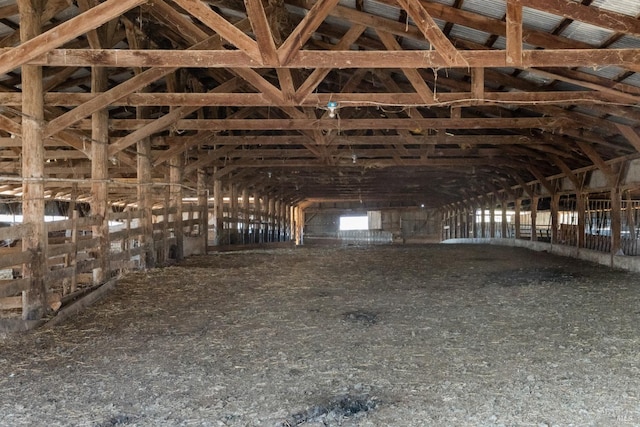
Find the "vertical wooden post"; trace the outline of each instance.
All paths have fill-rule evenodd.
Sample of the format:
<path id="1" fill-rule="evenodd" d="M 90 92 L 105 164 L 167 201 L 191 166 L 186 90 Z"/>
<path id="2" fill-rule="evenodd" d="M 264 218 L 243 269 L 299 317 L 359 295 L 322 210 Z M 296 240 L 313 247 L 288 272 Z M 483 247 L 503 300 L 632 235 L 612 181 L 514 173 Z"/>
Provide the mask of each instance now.
<path id="1" fill-rule="evenodd" d="M 269 242 L 270 226 L 271 226 L 270 221 L 270 214 L 269 210 L 270 204 L 270 198 L 268 195 L 264 195 L 262 203 L 263 215 L 263 237 L 262 242 L 267 243 Z"/>
<path id="2" fill-rule="evenodd" d="M 507 203 L 507 198 L 505 195 L 502 199 L 501 208 L 501 238 L 506 239 L 508 236 L 507 212 L 508 201 Z"/>
<path id="3" fill-rule="evenodd" d="M 486 203 L 483 202 L 482 204 L 481 211 L 482 209 L 481 216 L 481 236 L 482 238 L 486 238 L 487 236 L 486 223 L 486 215 L 485 217 L 486 209 Z"/>
<path id="4" fill-rule="evenodd" d="M 551 244 L 557 244 L 559 239 L 559 211 L 560 195 L 556 193 L 551 196 L 551 207 L 550 205 L 551 210 L 550 214 L 551 214 Z"/>
<path id="5" fill-rule="evenodd" d="M 539 197 L 534 195 L 531 199 L 531 235 L 530 240 L 532 241 L 536 241 L 538 240 L 537 235 L 537 208 Z"/>
<path id="6" fill-rule="evenodd" d="M 238 243 L 238 238 L 237 238 L 239 226 L 239 210 L 238 191 L 238 186 L 232 183 L 230 185 L 230 201 L 231 203 L 229 225 L 230 234 L 229 243 L 234 244 Z"/>
<path id="7" fill-rule="evenodd" d="M 249 242 L 250 218 L 250 203 L 249 192 L 247 188 L 243 188 L 242 193 L 242 201 L 243 221 L 243 225 L 242 229 L 243 233 L 242 243 L 245 244 Z"/>
<path id="8" fill-rule="evenodd" d="M 69 266 L 73 267 L 72 275 L 70 279 L 69 293 L 74 293 L 77 289 L 77 273 L 78 275 L 77 266 L 78 240 L 78 227 L 79 211 L 76 209 L 74 209 L 72 215 L 73 215 L 72 219 L 71 241 L 73 248 L 69 256 Z"/>
<path id="9" fill-rule="evenodd" d="M 132 257 L 131 253 L 132 245 L 131 225 L 133 218 L 131 209 L 127 209 L 126 232 L 126 237 L 123 243 L 123 249 L 127 254 L 127 261 L 130 262 Z"/>
<path id="10" fill-rule="evenodd" d="M 515 238 L 520 240 L 521 236 L 521 203 L 522 203 L 521 199 L 517 198 L 516 198 L 514 202 L 514 220 Z"/>
<path id="11" fill-rule="evenodd" d="M 209 240 L 208 219 L 208 195 L 206 173 L 205 169 L 197 169 L 197 187 L 199 214 L 199 234 L 203 241 L 203 253 L 207 253 Z"/>
<path id="12" fill-rule="evenodd" d="M 587 205 L 586 195 L 581 190 L 577 190 L 576 195 L 576 210 L 578 218 L 577 219 L 577 244 L 578 248 L 584 248 L 586 243 L 585 226 L 586 205 Z"/>
<path id="13" fill-rule="evenodd" d="M 22 305 L 22 317 L 26 320 L 40 320 L 46 311 L 47 290 L 44 278 L 47 267 L 47 234 L 44 219 L 45 208 L 44 193 L 44 150 L 42 129 L 44 120 L 44 111 L 42 67 L 25 64 L 22 68 L 22 146 L 23 208 L 23 223 L 30 225 L 30 233 L 22 240 L 22 249 L 31 253 L 31 262 L 23 266 L 23 276 L 30 279 L 30 288 L 23 292 Z M 26 42 L 41 33 L 41 17 L 44 6 L 44 0 L 19 0 L 18 4 L 20 13 L 20 31 L 21 41 Z"/>
<path id="14" fill-rule="evenodd" d="M 453 204 L 450 208 L 449 212 L 450 232 L 450 237 L 452 238 L 456 238 L 458 237 L 457 232 L 457 216 L 458 218 L 457 210 L 457 206 L 456 208 Z"/>
<path id="15" fill-rule="evenodd" d="M 626 196 L 626 208 L 627 226 L 629 234 L 629 239 L 635 242 L 636 238 L 635 219 L 634 211 L 634 207 L 632 198 L 631 191 L 627 191 Z"/>
<path id="16" fill-rule="evenodd" d="M 183 171 L 183 156 L 179 154 L 172 157 L 169 162 L 169 175 L 171 195 L 170 196 L 170 201 L 171 207 L 175 212 L 172 217 L 174 228 L 174 233 L 176 241 L 176 246 L 175 257 L 177 261 L 184 257 L 184 237 L 183 214 L 183 205 L 182 201 L 183 197 L 183 189 L 181 184 Z"/>
<path id="17" fill-rule="evenodd" d="M 145 138 L 137 142 L 137 146 L 138 198 L 141 217 L 142 241 L 141 245 L 143 248 L 141 255 L 141 268 L 154 268 L 156 263 L 156 253 L 153 229 L 153 218 L 152 209 L 153 205 L 152 190 L 151 148 L 151 143 L 150 138 Z"/>
<path id="18" fill-rule="evenodd" d="M 621 236 L 622 232 L 621 213 L 621 193 L 619 188 L 617 185 L 612 188 L 610 193 L 611 203 L 611 252 L 612 256 L 617 255 L 621 249 Z"/>
<path id="19" fill-rule="evenodd" d="M 213 208 L 212 215 L 214 234 L 214 245 L 218 246 L 222 244 L 223 223 L 224 195 L 221 180 L 215 179 L 213 183 Z"/>
<path id="20" fill-rule="evenodd" d="M 468 238 L 469 236 L 469 230 L 468 217 L 469 219 L 468 210 L 468 206 L 465 201 L 461 206 L 460 214 L 461 230 L 461 237 L 464 238 Z"/>
<path id="21" fill-rule="evenodd" d="M 273 242 L 276 241 L 276 229 L 277 231 L 276 222 L 276 202 L 274 197 L 269 197 L 269 203 L 268 207 L 269 225 L 270 230 L 269 233 L 269 242 Z"/>
<path id="22" fill-rule="evenodd" d="M 490 237 L 495 239 L 496 235 L 496 221 L 495 214 L 496 208 L 497 206 L 495 201 L 492 196 L 490 203 L 489 202 L 490 212 Z"/>
<path id="23" fill-rule="evenodd" d="M 297 219 L 296 224 L 296 245 L 304 245 L 304 231 L 305 215 L 304 210 L 300 207 L 296 207 L 296 215 Z"/>
<path id="24" fill-rule="evenodd" d="M 92 154 L 91 163 L 92 182 L 91 187 L 92 194 L 91 207 L 92 216 L 96 217 L 99 224 L 92 227 L 93 238 L 99 239 L 99 248 L 96 254 L 99 261 L 98 267 L 93 270 L 93 283 L 102 283 L 107 279 L 109 271 L 109 257 L 110 251 L 109 242 L 108 193 L 109 161 L 108 154 L 109 132 L 108 125 L 109 117 L 108 110 L 104 108 L 92 114 L 92 141 L 91 150 Z M 105 92 L 108 88 L 108 75 L 105 67 L 92 67 L 92 77 L 91 81 L 92 93 Z"/>
<path id="25" fill-rule="evenodd" d="M 169 217 L 170 213 L 171 187 L 170 185 L 164 187 L 164 200 L 162 210 L 162 238 L 161 261 L 162 264 L 166 264 L 169 260 L 170 244 L 170 235 L 169 225 L 170 221 Z"/>
<path id="26" fill-rule="evenodd" d="M 262 243 L 263 239 L 262 218 L 262 210 L 261 201 L 259 196 L 256 192 L 254 195 L 254 224 L 255 222 L 254 230 L 255 234 L 253 243 Z"/>
<path id="27" fill-rule="evenodd" d="M 274 237 L 274 241 L 279 242 L 281 241 L 282 221 L 282 201 L 279 199 L 274 201 L 275 216 L 274 219 L 275 224 Z"/>
<path id="28" fill-rule="evenodd" d="M 290 206 L 289 211 L 290 209 L 290 215 L 289 213 L 290 221 L 290 226 L 291 240 L 298 244 L 297 227 L 296 220 L 297 222 L 296 213 L 296 207 L 294 206 Z"/>
<path id="29" fill-rule="evenodd" d="M 472 237 L 475 238 L 479 237 L 478 231 L 478 227 L 477 214 L 478 209 L 477 207 L 473 207 L 471 212 L 472 218 Z"/>

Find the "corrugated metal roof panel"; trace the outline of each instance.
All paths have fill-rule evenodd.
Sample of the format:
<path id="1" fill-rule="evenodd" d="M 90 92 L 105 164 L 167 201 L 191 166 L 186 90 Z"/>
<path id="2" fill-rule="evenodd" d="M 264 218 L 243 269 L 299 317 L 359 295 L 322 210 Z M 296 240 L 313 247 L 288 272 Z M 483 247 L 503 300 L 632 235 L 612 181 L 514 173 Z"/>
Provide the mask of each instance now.
<path id="1" fill-rule="evenodd" d="M 345 32 L 350 28 L 350 24 L 346 21 L 332 16 L 327 16 L 329 17 L 326 17 L 324 22 L 337 30 L 344 32 Z"/>
<path id="2" fill-rule="evenodd" d="M 636 73 L 627 78 L 622 81 L 623 83 L 635 86 L 640 87 L 640 74 Z"/>
<path id="3" fill-rule="evenodd" d="M 463 4 L 462 9 L 480 14 L 486 16 L 498 19 L 502 19 L 506 13 L 506 2 L 503 0 L 466 0 Z"/>
<path id="4" fill-rule="evenodd" d="M 535 74 L 525 70 L 523 70 L 518 76 L 518 77 L 541 86 L 549 84 L 552 80 L 546 77 Z"/>
<path id="5" fill-rule="evenodd" d="M 562 22 L 563 18 L 559 16 L 551 14 L 550 13 L 527 7 L 523 7 L 523 26 L 528 28 L 541 30 L 551 32 Z"/>
<path id="6" fill-rule="evenodd" d="M 3 37 L 11 34 L 15 31 L 9 27 L 5 25 L 0 23 L 0 37 Z"/>
<path id="7" fill-rule="evenodd" d="M 428 50 L 430 49 L 430 45 L 426 40 L 422 40 L 422 41 L 409 38 L 405 38 L 402 43 L 402 47 L 408 50 Z"/>
<path id="8" fill-rule="evenodd" d="M 500 37 L 499 36 L 491 47 L 495 49 L 499 49 L 502 50 L 506 49 L 506 38 L 501 36 Z M 527 43 L 523 43 L 523 49 L 528 50 L 536 49 L 537 47 L 533 45 Z"/>
<path id="9" fill-rule="evenodd" d="M 590 44 L 596 46 L 600 46 L 615 33 L 613 31 L 582 22 L 574 21 L 561 33 L 562 36 Z"/>
<path id="10" fill-rule="evenodd" d="M 485 32 L 480 31 L 459 25 L 454 25 L 451 30 L 450 35 L 451 37 L 463 39 L 472 41 L 476 43 L 484 44 L 488 39 L 491 35 Z"/>
<path id="11" fill-rule="evenodd" d="M 583 90 L 585 89 L 581 86 L 572 84 L 567 82 L 559 81 L 555 84 L 555 88 L 556 90 L 565 91 L 578 91 Z"/>
<path id="12" fill-rule="evenodd" d="M 343 6 L 355 9 L 356 5 L 356 4 L 355 0 L 340 0 L 339 3 L 342 7 Z"/>
<path id="13" fill-rule="evenodd" d="M 617 77 L 625 72 L 625 70 L 619 67 L 615 66 L 604 66 L 602 67 L 592 68 L 584 67 L 580 67 L 578 70 L 586 73 L 609 79 L 613 79 Z"/>
<path id="14" fill-rule="evenodd" d="M 453 6 L 455 2 L 455 0 L 433 0 L 434 3 L 438 3 L 443 4 L 450 6 Z"/>
<path id="15" fill-rule="evenodd" d="M 397 7 L 390 6 L 386 4 L 370 0 L 365 0 L 363 4 L 363 8 L 364 12 L 387 18 L 398 22 L 400 15 L 400 9 Z"/>
<path id="16" fill-rule="evenodd" d="M 640 38 L 636 37 L 628 36 L 623 36 L 615 42 L 610 45 L 609 48 L 618 49 L 636 49 L 640 48 Z"/>
<path id="17" fill-rule="evenodd" d="M 622 14 L 633 16 L 637 16 L 640 15 L 640 2 L 637 0 L 595 0 L 591 3 L 591 7 L 592 6 L 616 12 Z"/>

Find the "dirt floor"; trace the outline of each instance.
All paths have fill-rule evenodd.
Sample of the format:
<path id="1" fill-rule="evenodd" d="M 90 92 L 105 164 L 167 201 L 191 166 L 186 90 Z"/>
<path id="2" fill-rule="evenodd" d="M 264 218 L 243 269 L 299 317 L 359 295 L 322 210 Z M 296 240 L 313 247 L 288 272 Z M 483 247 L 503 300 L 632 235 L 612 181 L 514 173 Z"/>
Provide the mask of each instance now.
<path id="1" fill-rule="evenodd" d="M 518 249 L 483 246 L 429 245 L 407 246 L 307 248 L 223 253 L 191 258 L 180 265 L 126 276 L 112 294 L 63 325 L 26 334 L 0 336 L 0 426 L 11 426 L 387 426 L 640 426 L 640 276 L 570 259 Z"/>

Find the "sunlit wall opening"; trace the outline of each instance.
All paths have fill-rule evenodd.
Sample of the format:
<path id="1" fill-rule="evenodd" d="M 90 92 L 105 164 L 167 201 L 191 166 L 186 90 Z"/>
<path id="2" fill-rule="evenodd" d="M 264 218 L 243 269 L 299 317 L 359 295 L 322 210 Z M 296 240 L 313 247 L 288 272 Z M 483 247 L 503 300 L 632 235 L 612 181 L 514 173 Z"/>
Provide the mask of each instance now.
<path id="1" fill-rule="evenodd" d="M 359 230 L 369 230 L 368 221 L 368 216 L 340 216 L 340 231 Z"/>

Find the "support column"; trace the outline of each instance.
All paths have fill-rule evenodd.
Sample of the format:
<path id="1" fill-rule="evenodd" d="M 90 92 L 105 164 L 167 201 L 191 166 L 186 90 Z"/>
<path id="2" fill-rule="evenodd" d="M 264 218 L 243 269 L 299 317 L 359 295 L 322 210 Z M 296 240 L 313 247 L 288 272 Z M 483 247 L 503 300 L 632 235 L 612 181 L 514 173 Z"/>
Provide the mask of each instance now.
<path id="1" fill-rule="evenodd" d="M 98 225 L 92 227 L 92 236 L 100 240 L 99 249 L 95 252 L 99 262 L 98 267 L 93 270 L 93 280 L 95 284 L 102 283 L 108 278 L 110 249 L 109 245 L 108 206 L 108 186 L 107 181 L 109 177 L 109 161 L 108 154 L 109 132 L 108 125 L 109 117 L 108 110 L 104 108 L 92 114 L 92 124 L 91 167 L 92 179 L 91 190 L 92 194 L 91 205 L 91 214 L 99 221 Z M 108 75 L 105 67 L 92 67 L 92 80 L 91 85 L 92 93 L 105 92 L 108 88 Z"/>
<path id="2" fill-rule="evenodd" d="M 531 199 L 531 236 L 530 240 L 533 241 L 537 241 L 537 208 L 539 197 L 534 195 Z"/>
<path id="3" fill-rule="evenodd" d="M 218 246 L 222 244 L 222 236 L 224 225 L 223 221 L 224 203 L 224 196 L 223 191 L 222 184 L 221 180 L 217 179 L 213 183 L 213 204 L 212 219 L 214 226 L 214 245 Z"/>
<path id="4" fill-rule="evenodd" d="M 242 243 L 245 244 L 249 243 L 250 217 L 250 204 L 249 191 L 245 187 L 242 191 L 242 201 L 243 221 L 242 234 L 243 232 Z"/>
<path id="5" fill-rule="evenodd" d="M 479 237 L 478 228 L 478 220 L 477 216 L 478 208 L 473 206 L 472 211 L 472 236 L 473 238 L 477 238 Z"/>
<path id="6" fill-rule="evenodd" d="M 230 183 L 230 207 L 229 230 L 229 244 L 238 244 L 238 236 L 239 212 L 238 189 L 236 184 Z"/>
<path id="7" fill-rule="evenodd" d="M 614 186 L 611 190 L 610 196 L 611 200 L 611 252 L 612 256 L 618 254 L 621 249 L 621 235 L 622 231 L 621 214 L 621 192 L 618 186 Z"/>
<path id="8" fill-rule="evenodd" d="M 47 290 L 44 280 L 47 267 L 47 234 L 44 219 L 45 208 L 44 195 L 44 148 L 42 132 L 44 113 L 42 66 L 23 65 L 22 70 L 22 150 L 23 204 L 22 208 L 23 222 L 32 228 L 22 241 L 22 250 L 31 253 L 31 262 L 23 265 L 23 277 L 30 279 L 29 289 L 23 292 L 22 303 L 22 317 L 26 320 L 40 320 L 46 312 Z M 44 6 L 44 0 L 19 0 L 18 4 L 20 12 L 20 34 L 22 42 L 28 41 L 41 33 L 41 17 Z"/>
<path id="9" fill-rule="evenodd" d="M 495 239 L 496 235 L 496 221 L 495 216 L 496 204 L 494 199 L 492 198 L 490 204 L 489 202 L 490 210 L 489 212 L 490 216 L 490 237 Z"/>
<path id="10" fill-rule="evenodd" d="M 282 200 L 275 200 L 274 204 L 275 212 L 275 236 L 274 241 L 278 242 L 282 241 L 281 235 L 282 233 L 282 220 L 283 222 L 282 213 L 283 213 L 282 208 Z"/>
<path id="11" fill-rule="evenodd" d="M 557 244 L 559 239 L 559 212 L 560 194 L 553 194 L 551 197 L 551 207 L 550 205 L 551 213 L 551 244 Z"/>
<path id="12" fill-rule="evenodd" d="M 586 200 L 587 195 L 578 190 L 576 193 L 576 209 L 578 217 L 577 220 L 577 231 L 576 229 L 577 237 L 577 244 L 578 248 L 584 248 L 586 243 L 585 228 Z"/>
<path id="13" fill-rule="evenodd" d="M 305 218 L 304 211 L 301 207 L 296 207 L 295 210 L 296 222 L 296 245 L 303 245 L 304 241 L 304 226 Z"/>
<path id="14" fill-rule="evenodd" d="M 254 239 L 252 243 L 262 243 L 263 239 L 262 218 L 262 206 L 260 198 L 258 194 L 254 192 Z"/>
<path id="15" fill-rule="evenodd" d="M 137 143 L 137 148 L 138 198 L 141 216 L 142 243 L 143 251 L 141 255 L 141 268 L 154 268 L 156 263 L 156 254 L 153 229 L 152 204 L 153 206 L 152 194 L 151 151 L 151 145 L 150 138 L 145 138 Z"/>
<path id="16" fill-rule="evenodd" d="M 507 202 L 507 198 L 506 196 L 502 199 L 501 208 L 501 238 L 506 239 L 504 238 L 508 238 L 508 234 L 507 213 L 507 208 L 508 204 Z"/>
<path id="17" fill-rule="evenodd" d="M 636 237 L 635 220 L 632 197 L 630 191 L 627 191 L 626 196 L 626 206 L 627 226 L 629 233 L 629 240 L 635 241 Z"/>
<path id="18" fill-rule="evenodd" d="M 271 232 L 271 228 L 270 205 L 270 196 L 264 196 L 262 204 L 263 214 L 263 220 L 264 226 L 263 237 L 262 241 L 265 243 L 269 243 L 269 236 Z"/>
<path id="19" fill-rule="evenodd" d="M 197 183 L 198 205 L 200 212 L 198 217 L 200 238 L 202 239 L 203 251 L 206 254 L 208 250 L 209 236 L 209 232 L 208 227 L 209 223 L 208 218 L 209 213 L 208 210 L 208 197 L 209 195 L 207 187 L 207 179 L 205 169 L 197 169 Z"/>
<path id="20" fill-rule="evenodd" d="M 277 225 L 277 220 L 275 198 L 271 197 L 269 199 L 268 217 L 269 215 L 269 226 L 270 230 L 269 233 L 269 242 L 273 242 L 277 241 L 276 237 Z"/>
<path id="21" fill-rule="evenodd" d="M 470 215 L 470 211 L 471 209 L 467 203 L 466 205 L 465 203 L 463 212 L 464 218 L 463 220 L 464 230 L 463 238 L 469 238 L 470 236 L 470 225 L 469 221 Z"/>
<path id="22" fill-rule="evenodd" d="M 175 212 L 172 216 L 172 221 L 174 225 L 174 234 L 176 239 L 175 258 L 177 260 L 184 258 L 184 238 L 183 215 L 183 205 L 182 201 L 183 197 L 182 179 L 183 171 L 183 156 L 179 154 L 172 157 L 169 162 L 170 198 L 171 207 Z"/>
<path id="23" fill-rule="evenodd" d="M 481 236 L 479 237 L 485 238 L 489 236 L 487 236 L 486 223 L 486 215 L 485 217 L 486 209 L 486 203 L 482 203 L 481 211 Z"/>
<path id="24" fill-rule="evenodd" d="M 514 202 L 514 220 L 515 238 L 520 240 L 521 236 L 521 203 L 522 203 L 521 199 L 517 198 L 516 198 Z"/>
<path id="25" fill-rule="evenodd" d="M 296 221 L 295 207 L 293 206 L 289 206 L 289 224 L 290 240 L 297 242 L 297 238 Z"/>

